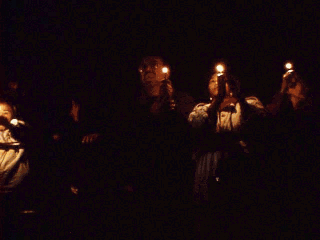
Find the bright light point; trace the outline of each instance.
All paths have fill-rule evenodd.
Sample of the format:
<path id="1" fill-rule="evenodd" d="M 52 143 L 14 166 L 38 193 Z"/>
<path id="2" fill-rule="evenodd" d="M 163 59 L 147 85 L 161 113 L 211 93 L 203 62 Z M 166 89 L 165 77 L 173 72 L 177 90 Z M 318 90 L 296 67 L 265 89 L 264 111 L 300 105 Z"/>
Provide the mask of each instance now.
<path id="1" fill-rule="evenodd" d="M 216 66 L 216 70 L 221 73 L 224 72 L 224 66 L 221 64 L 220 64 Z"/>
<path id="2" fill-rule="evenodd" d="M 286 63 L 285 66 L 285 68 L 289 70 L 293 68 L 293 65 L 290 63 Z"/>
<path id="3" fill-rule="evenodd" d="M 10 122 L 12 125 L 17 126 L 18 124 L 18 120 L 16 119 L 12 119 Z"/>
<path id="4" fill-rule="evenodd" d="M 167 67 L 163 67 L 162 70 L 163 73 L 168 73 L 168 68 Z"/>

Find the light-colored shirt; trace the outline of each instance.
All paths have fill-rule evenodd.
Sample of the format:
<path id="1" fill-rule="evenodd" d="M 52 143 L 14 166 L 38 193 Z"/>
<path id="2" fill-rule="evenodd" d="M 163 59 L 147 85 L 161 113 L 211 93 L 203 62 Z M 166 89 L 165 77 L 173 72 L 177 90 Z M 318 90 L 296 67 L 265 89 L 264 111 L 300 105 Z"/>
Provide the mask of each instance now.
<path id="1" fill-rule="evenodd" d="M 7 192 L 11 192 L 24 178 L 28 174 L 29 170 L 29 163 L 25 156 L 25 150 L 21 143 L 12 137 L 11 133 L 8 129 L 0 132 L 0 192 L 6 193 Z"/>
<path id="2" fill-rule="evenodd" d="M 226 146 L 225 151 L 218 150 L 212 145 L 212 149 L 205 152 L 194 152 L 193 158 L 196 162 L 195 182 L 194 189 L 195 199 L 198 201 L 209 201 L 208 188 L 208 180 L 210 176 L 215 177 L 216 181 L 220 181 L 219 176 L 216 175 L 216 171 L 218 164 L 218 162 L 228 157 L 228 146 Z M 244 123 L 242 122 L 243 116 L 243 109 L 241 109 L 241 105 L 238 101 L 236 104 L 230 104 L 228 107 L 216 112 L 216 119 L 213 121 L 217 123 L 213 127 L 217 133 L 224 132 L 233 132 L 239 129 Z M 188 120 L 192 127 L 196 129 L 200 129 L 207 124 L 212 124 L 213 120 L 209 119 L 208 111 L 211 105 L 212 104 L 200 103 L 194 107 L 193 111 L 190 114 Z M 265 111 L 262 103 L 255 97 L 249 97 L 244 100 L 256 114 L 257 113 Z M 242 147 L 244 153 L 249 153 L 246 142 L 241 140 L 237 143 Z"/>

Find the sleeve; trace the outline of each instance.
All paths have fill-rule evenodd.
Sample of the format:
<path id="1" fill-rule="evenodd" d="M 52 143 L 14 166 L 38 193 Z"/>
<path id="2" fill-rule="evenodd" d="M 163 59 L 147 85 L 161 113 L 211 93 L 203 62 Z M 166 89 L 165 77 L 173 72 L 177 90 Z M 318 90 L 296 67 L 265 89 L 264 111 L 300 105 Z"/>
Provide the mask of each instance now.
<path id="1" fill-rule="evenodd" d="M 3 192 L 9 192 L 19 184 L 29 172 L 29 163 L 25 156 L 24 149 L 19 149 L 19 151 L 13 150 L 15 149 L 9 149 L 6 154 L 2 154 L 2 156 L 0 160 L 0 191 Z"/>
<path id="2" fill-rule="evenodd" d="M 6 188 L 10 189 L 15 188 L 18 184 L 22 183 L 21 182 L 26 176 L 29 172 L 29 161 L 26 159 L 21 159 L 21 160 L 18 165 L 17 164 L 16 170 L 12 176 L 12 177 L 8 183 L 6 187 Z"/>
<path id="3" fill-rule="evenodd" d="M 208 119 L 208 111 L 210 104 L 207 104 L 201 103 L 197 105 L 196 105 L 193 110 L 190 114 L 188 118 L 188 122 L 190 123 L 193 128 L 199 128 L 204 125 L 204 124 Z"/>
<path id="4" fill-rule="evenodd" d="M 291 110 L 292 108 L 290 103 L 288 100 L 288 95 L 283 93 L 277 93 L 273 98 L 271 103 L 266 106 L 268 107 L 266 107 L 269 113 L 270 113 L 274 116 L 276 116 L 283 113 L 286 114 L 290 108 Z"/>

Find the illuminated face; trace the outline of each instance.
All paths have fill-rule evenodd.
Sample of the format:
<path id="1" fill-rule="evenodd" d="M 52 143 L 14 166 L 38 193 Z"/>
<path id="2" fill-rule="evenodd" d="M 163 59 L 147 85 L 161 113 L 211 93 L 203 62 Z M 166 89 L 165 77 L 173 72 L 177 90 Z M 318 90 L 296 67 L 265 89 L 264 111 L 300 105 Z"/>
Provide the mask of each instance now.
<path id="1" fill-rule="evenodd" d="M 218 96 L 218 75 L 216 74 L 214 74 L 211 78 L 209 82 L 209 83 L 208 87 L 209 91 L 211 97 L 214 97 Z"/>
<path id="2" fill-rule="evenodd" d="M 7 126 L 13 118 L 13 110 L 10 105 L 9 105 L 5 103 L 0 103 L 0 131 L 7 129 Z"/>
<path id="3" fill-rule="evenodd" d="M 162 59 L 158 57 L 148 57 L 144 58 L 139 68 L 141 82 L 146 92 L 150 97 L 159 96 L 161 83 L 164 79 L 169 77 L 169 73 L 164 73 L 162 70 L 163 66 L 164 67 Z"/>
<path id="4" fill-rule="evenodd" d="M 209 91 L 211 97 L 217 97 L 219 93 L 218 79 L 218 75 L 217 73 L 213 75 L 210 80 L 209 83 L 208 87 Z M 225 83 L 226 96 L 227 95 L 231 94 L 230 93 L 230 89 L 228 83 Z"/>

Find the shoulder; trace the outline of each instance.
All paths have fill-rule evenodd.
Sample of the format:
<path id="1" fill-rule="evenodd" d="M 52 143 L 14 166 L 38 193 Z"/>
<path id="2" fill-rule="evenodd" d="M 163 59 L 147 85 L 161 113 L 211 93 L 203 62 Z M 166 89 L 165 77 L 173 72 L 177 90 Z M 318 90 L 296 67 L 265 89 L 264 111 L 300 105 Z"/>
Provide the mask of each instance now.
<path id="1" fill-rule="evenodd" d="M 211 104 L 204 103 L 200 103 L 196 105 L 193 109 L 190 115 L 192 114 L 196 114 L 199 113 L 197 114 L 205 113 L 207 112 Z"/>
<path id="2" fill-rule="evenodd" d="M 258 115 L 262 117 L 266 117 L 268 114 L 268 112 L 263 104 L 258 98 L 254 96 L 249 96 L 251 97 L 247 97 L 243 100 L 245 100 L 245 102 L 249 108 L 250 111 L 248 111 L 252 113 L 250 114 Z"/>
<path id="3" fill-rule="evenodd" d="M 256 108 L 263 109 L 264 109 L 264 105 L 262 103 L 258 98 L 254 96 L 249 96 L 251 97 L 246 97 L 245 100 L 246 103 Z"/>
<path id="4" fill-rule="evenodd" d="M 190 114 L 188 120 L 190 124 L 194 127 L 198 127 L 204 123 L 208 117 L 208 110 L 210 106 L 210 104 L 203 103 L 199 103 L 194 107 L 192 112 Z"/>
<path id="5" fill-rule="evenodd" d="M 177 106 L 177 110 L 181 115 L 187 119 L 189 115 L 193 109 L 195 105 L 195 102 L 193 97 L 187 93 L 185 92 L 176 92 L 175 95 L 175 99 Z"/>

